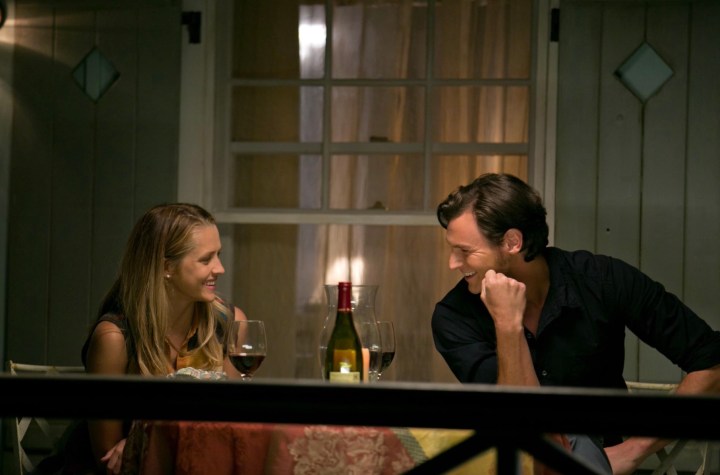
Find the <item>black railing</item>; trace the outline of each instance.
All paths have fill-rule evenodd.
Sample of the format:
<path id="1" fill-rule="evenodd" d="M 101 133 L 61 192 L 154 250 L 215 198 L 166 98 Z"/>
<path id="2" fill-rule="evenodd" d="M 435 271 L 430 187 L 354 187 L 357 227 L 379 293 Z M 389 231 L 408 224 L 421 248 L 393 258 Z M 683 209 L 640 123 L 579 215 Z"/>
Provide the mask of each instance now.
<path id="1" fill-rule="evenodd" d="M 719 441 L 720 437 L 717 415 L 720 410 L 720 396 L 694 396 L 631 394 L 621 391 L 566 388 L 517 388 L 482 384 L 463 385 L 385 382 L 363 385 L 330 384 L 314 380 L 280 380 L 258 379 L 251 382 L 153 378 L 129 376 L 111 377 L 85 375 L 15 376 L 4 374 L 0 376 L 0 417 L 27 416 L 88 419 L 102 418 L 223 421 L 468 429 L 476 431 L 474 436 L 416 468 L 412 473 L 440 473 L 491 447 L 498 450 L 498 474 L 516 474 L 519 449 L 562 473 L 574 474 L 597 473 L 582 462 L 546 439 L 543 434 L 556 433 L 644 436 Z"/>

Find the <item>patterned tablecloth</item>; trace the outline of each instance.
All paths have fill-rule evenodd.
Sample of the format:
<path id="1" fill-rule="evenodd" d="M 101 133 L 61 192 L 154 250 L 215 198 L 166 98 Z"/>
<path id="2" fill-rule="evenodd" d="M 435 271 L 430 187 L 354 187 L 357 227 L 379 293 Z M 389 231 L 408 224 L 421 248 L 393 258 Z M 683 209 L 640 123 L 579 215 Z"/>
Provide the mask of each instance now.
<path id="1" fill-rule="evenodd" d="M 472 431 L 451 430 L 278 424 L 172 421 L 138 421 L 134 425 L 125 448 L 123 466 L 123 474 L 223 475 L 260 474 L 273 475 L 302 474 L 374 474 L 383 475 L 400 474 L 468 437 Z M 495 453 L 490 450 L 457 469 L 451 474 L 491 474 L 495 472 Z M 529 458 L 523 457 L 523 473 L 532 473 Z"/>
<path id="2" fill-rule="evenodd" d="M 469 437 L 473 431 L 461 430 L 373 427 L 247 423 L 172 421 L 136 421 L 129 434 L 123 454 L 123 474 L 171 475 L 306 475 L 388 475 L 401 474 Z M 474 475 L 495 474 L 495 450 L 489 450 L 449 473 L 453 475 Z M 185 368 L 169 377 L 209 380 L 226 379 L 224 373 Z M 522 455 L 523 474 L 532 474 L 532 461 L 528 456 Z"/>

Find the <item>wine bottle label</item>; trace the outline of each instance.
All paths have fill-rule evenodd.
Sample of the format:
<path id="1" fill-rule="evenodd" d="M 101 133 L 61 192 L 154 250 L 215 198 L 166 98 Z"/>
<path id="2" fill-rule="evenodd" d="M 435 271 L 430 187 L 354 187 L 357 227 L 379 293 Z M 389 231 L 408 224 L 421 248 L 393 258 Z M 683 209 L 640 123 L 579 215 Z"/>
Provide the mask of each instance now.
<path id="1" fill-rule="evenodd" d="M 335 349 L 333 353 L 333 367 L 334 371 L 330 371 L 328 379 L 332 382 L 361 382 L 361 373 L 356 370 L 356 351 L 352 349 Z"/>
<path id="2" fill-rule="evenodd" d="M 354 383 L 360 383 L 360 372 L 329 372 L 329 382 Z"/>

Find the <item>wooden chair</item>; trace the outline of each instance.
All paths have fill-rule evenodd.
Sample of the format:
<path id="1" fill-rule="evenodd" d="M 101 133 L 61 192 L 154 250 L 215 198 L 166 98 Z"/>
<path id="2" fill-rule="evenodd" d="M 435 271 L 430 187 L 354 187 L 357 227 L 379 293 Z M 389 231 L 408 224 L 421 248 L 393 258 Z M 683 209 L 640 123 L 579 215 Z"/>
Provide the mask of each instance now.
<path id="1" fill-rule="evenodd" d="M 33 461 L 26 451 L 27 441 L 33 438 L 33 445 L 42 449 L 38 455 L 40 457 L 50 454 L 68 423 L 50 425 L 46 419 L 37 417 L 14 417 L 15 425 L 10 428 L 10 438 L 12 442 L 13 454 L 13 460 L 19 475 L 23 475 L 34 470 L 36 461 Z M 86 373 L 83 366 L 66 366 L 23 364 L 11 360 L 7 363 L 10 375 L 27 374 L 45 375 L 52 374 L 77 374 Z"/>
<path id="2" fill-rule="evenodd" d="M 685 450 L 689 450 L 694 448 L 700 452 L 700 465 L 694 475 L 703 475 L 709 473 L 709 442 L 702 441 L 678 440 L 672 445 L 662 449 L 655 454 L 659 460 L 659 465 L 653 468 L 652 475 L 679 475 L 675 466 L 679 455 Z M 678 385 L 671 383 L 654 383 L 631 381 L 625 381 L 630 392 L 639 393 L 651 393 L 656 392 L 671 393 L 675 391 Z"/>

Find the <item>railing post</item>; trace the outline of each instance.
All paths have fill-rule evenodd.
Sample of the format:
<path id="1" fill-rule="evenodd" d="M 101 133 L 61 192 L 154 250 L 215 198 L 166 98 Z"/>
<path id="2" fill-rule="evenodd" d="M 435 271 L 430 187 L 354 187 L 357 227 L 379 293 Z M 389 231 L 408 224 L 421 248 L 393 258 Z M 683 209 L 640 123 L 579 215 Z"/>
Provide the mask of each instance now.
<path id="1" fill-rule="evenodd" d="M 504 442 L 497 445 L 497 475 L 520 475 L 521 473 L 520 455 L 517 446 L 506 442 Z"/>

